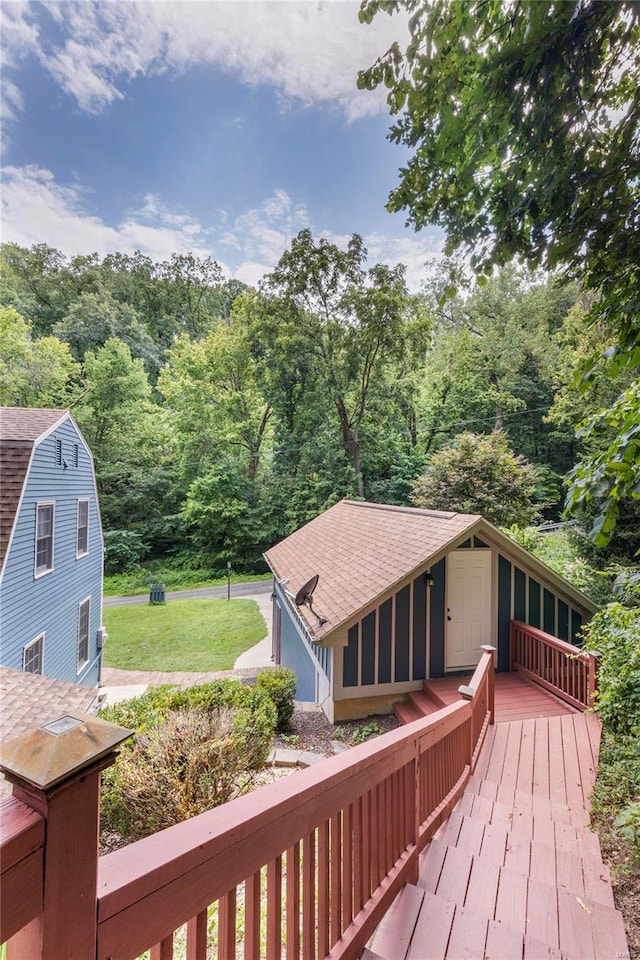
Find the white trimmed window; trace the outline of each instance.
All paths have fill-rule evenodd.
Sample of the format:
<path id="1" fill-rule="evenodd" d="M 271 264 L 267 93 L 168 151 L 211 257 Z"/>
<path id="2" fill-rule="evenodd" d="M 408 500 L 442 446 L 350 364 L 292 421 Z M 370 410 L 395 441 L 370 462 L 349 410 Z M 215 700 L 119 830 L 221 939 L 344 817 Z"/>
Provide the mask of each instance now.
<path id="1" fill-rule="evenodd" d="M 77 667 L 78 673 L 88 663 L 89 657 L 89 632 L 91 599 L 87 598 L 79 604 L 78 613 L 78 635 L 77 658 Z"/>
<path id="2" fill-rule="evenodd" d="M 40 576 L 53 570 L 55 505 L 52 501 L 47 503 L 37 503 L 36 508 L 35 558 L 35 575 Z"/>
<path id="3" fill-rule="evenodd" d="M 88 552 L 89 520 L 89 499 L 79 499 L 77 503 L 77 530 L 76 557 L 80 557 L 85 556 Z"/>
<path id="4" fill-rule="evenodd" d="M 23 671 L 35 674 L 43 674 L 43 668 L 44 640 L 45 635 L 44 633 L 23 647 Z"/>

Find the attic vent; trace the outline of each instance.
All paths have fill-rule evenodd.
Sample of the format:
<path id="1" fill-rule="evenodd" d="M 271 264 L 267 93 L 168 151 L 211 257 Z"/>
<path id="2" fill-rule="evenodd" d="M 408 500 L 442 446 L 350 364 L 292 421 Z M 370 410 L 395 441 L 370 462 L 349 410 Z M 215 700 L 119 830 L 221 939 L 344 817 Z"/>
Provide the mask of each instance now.
<path id="1" fill-rule="evenodd" d="M 62 465 L 62 440 L 55 438 L 55 463 L 58 465 Z"/>
<path id="2" fill-rule="evenodd" d="M 73 464 L 76 469 L 79 465 L 79 445 L 76 443 L 73 450 Z"/>

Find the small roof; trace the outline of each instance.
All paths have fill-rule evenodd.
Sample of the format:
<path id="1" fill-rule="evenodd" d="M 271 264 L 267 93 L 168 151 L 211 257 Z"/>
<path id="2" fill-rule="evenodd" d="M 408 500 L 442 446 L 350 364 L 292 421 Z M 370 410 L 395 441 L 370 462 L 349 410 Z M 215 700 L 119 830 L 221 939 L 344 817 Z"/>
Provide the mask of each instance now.
<path id="1" fill-rule="evenodd" d="M 68 411 L 58 409 L 38 408 L 0 407 L 0 441 L 14 441 L 33 442 L 37 440 L 67 415 Z"/>
<path id="2" fill-rule="evenodd" d="M 321 627 L 311 612 L 301 605 L 298 609 L 311 634 L 320 640 L 445 548 L 454 540 L 464 540 L 466 533 L 483 518 L 478 515 L 343 500 L 314 519 L 266 552 L 265 557 L 277 579 L 287 579 L 286 590 L 293 595 L 316 573 L 320 576 L 313 597 L 314 611 L 328 620 Z"/>
<path id="3" fill-rule="evenodd" d="M 57 409 L 0 407 L 0 571 L 3 566 L 15 518 L 28 469 L 32 450 L 35 442 L 67 416 L 68 411 Z"/>
<path id="4" fill-rule="evenodd" d="M 79 711 L 86 713 L 94 713 L 99 699 L 96 689 L 6 667 L 0 665 L 0 742 L 13 739 L 31 730 L 53 721 L 70 712 Z M 6 791 L 6 781 L 0 776 L 0 794 Z"/>

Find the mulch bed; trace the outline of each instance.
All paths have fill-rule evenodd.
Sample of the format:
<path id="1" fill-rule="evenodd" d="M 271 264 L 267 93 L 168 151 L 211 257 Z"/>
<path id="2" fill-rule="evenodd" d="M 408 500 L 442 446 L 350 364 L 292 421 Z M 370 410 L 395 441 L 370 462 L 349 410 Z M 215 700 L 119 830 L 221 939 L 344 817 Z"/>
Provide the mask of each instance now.
<path id="1" fill-rule="evenodd" d="M 289 749 L 306 750 L 326 756 L 332 756 L 335 751 L 331 741 L 341 742 L 348 746 L 354 745 L 357 741 L 353 739 L 359 729 L 376 724 L 380 734 L 398 727 L 398 720 L 392 715 L 378 716 L 364 720 L 349 721 L 332 725 L 321 710 L 295 710 L 290 725 L 290 733 L 276 737 L 274 746 Z"/>

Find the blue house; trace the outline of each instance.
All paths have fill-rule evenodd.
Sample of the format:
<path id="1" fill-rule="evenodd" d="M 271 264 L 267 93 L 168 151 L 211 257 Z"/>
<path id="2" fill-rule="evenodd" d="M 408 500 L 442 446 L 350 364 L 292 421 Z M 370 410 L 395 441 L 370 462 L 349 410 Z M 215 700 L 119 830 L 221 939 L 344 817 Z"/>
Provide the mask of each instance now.
<path id="1" fill-rule="evenodd" d="M 561 640 L 576 643 L 581 626 L 597 609 L 590 599 L 481 516 L 343 500 L 264 553 L 274 575 L 273 644 L 275 661 L 296 671 L 298 700 L 319 702 L 331 721 L 387 713 L 430 680 L 472 670 L 480 658 L 482 644 L 497 648 L 497 670 L 510 670 L 510 623 L 523 623 Z"/>
<path id="2" fill-rule="evenodd" d="M 103 640 L 102 610 L 103 541 L 93 458 L 70 412 L 62 410 L 1 407 L 0 412 L 0 665 L 92 687 L 99 683 Z"/>

